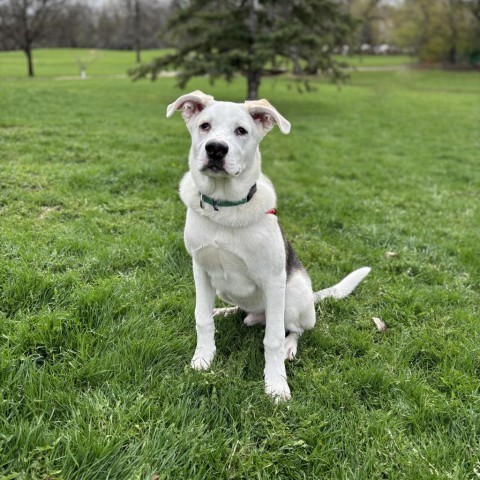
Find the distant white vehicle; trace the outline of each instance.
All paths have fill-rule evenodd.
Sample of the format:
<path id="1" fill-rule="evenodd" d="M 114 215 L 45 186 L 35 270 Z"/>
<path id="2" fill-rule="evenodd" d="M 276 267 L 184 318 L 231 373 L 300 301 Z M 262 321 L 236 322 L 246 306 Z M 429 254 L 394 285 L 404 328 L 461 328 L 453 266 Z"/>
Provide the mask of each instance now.
<path id="1" fill-rule="evenodd" d="M 388 44 L 382 44 L 374 47 L 374 53 L 377 54 L 388 54 L 390 51 L 392 47 Z"/>

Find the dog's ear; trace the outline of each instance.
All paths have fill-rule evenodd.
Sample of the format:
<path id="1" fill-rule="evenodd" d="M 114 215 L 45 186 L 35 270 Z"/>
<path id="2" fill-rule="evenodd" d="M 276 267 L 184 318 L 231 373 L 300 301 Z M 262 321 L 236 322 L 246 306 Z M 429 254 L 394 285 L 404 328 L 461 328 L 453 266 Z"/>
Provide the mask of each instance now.
<path id="1" fill-rule="evenodd" d="M 169 118 L 173 115 L 175 111 L 180 110 L 182 111 L 182 116 L 185 121 L 186 122 L 203 110 L 210 102 L 214 101 L 213 97 L 198 90 L 182 96 L 167 107 L 166 117 Z"/>
<path id="2" fill-rule="evenodd" d="M 262 99 L 263 100 L 249 101 L 245 102 L 247 109 L 255 122 L 261 126 L 266 133 L 272 129 L 276 123 L 279 127 L 281 132 L 287 134 L 290 132 L 291 126 L 289 122 L 266 100 Z"/>

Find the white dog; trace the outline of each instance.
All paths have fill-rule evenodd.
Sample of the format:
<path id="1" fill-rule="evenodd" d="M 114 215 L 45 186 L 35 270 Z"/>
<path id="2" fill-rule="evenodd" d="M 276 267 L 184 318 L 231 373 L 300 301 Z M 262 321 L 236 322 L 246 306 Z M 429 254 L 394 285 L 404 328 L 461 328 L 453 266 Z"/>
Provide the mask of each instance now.
<path id="1" fill-rule="evenodd" d="M 341 298 L 349 294 L 369 272 L 371 268 L 365 267 L 350 274 L 336 286 L 314 293 L 309 276 L 282 233 L 275 214 L 276 196 L 271 182 L 261 171 L 259 144 L 266 133 L 277 124 L 284 135 L 290 132 L 290 123 L 265 100 L 249 101 L 242 104 L 215 101 L 213 97 L 196 90 L 179 98 L 167 108 L 167 117 L 171 117 L 176 110 L 181 110 L 192 140 L 189 158 L 189 171 L 180 183 L 180 195 L 187 208 L 184 238 L 186 247 L 192 257 L 196 294 L 195 316 L 197 335 L 197 345 L 191 364 L 194 369 L 208 369 L 213 359 L 216 349 L 214 337 L 214 304 L 216 295 L 236 307 L 219 311 L 228 313 L 239 308 L 247 312 L 245 325 L 265 324 L 264 350 L 266 355 L 264 375 L 266 392 L 277 400 L 289 399 L 291 395 L 287 380 L 284 359 L 294 359 L 297 351 L 298 337 L 315 324 L 315 302 L 329 296 Z"/>

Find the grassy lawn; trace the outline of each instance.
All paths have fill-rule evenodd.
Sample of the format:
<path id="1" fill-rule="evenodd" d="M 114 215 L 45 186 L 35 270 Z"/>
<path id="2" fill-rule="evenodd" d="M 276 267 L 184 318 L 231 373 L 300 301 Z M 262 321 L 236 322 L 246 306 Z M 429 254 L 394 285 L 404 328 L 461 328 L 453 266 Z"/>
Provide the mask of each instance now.
<path id="1" fill-rule="evenodd" d="M 187 367 L 195 345 L 193 277 L 182 237 L 184 211 L 176 190 L 185 169 L 189 138 L 180 116 L 165 120 L 165 107 L 180 94 L 172 79 L 131 83 L 128 79 L 96 78 L 85 81 L 59 81 L 48 78 L 0 80 L 0 479 L 78 480 L 133 479 L 472 479 L 480 477 L 480 201 L 480 85 L 478 73 L 400 72 L 356 72 L 342 88 L 318 82 L 314 93 L 299 94 L 292 82 L 282 79 L 264 80 L 261 91 L 293 125 L 288 137 L 275 130 L 262 142 L 263 168 L 277 186 L 280 221 L 318 289 L 331 285 L 355 268 L 370 264 L 373 272 L 349 299 L 323 302 L 317 310 L 317 326 L 301 338 L 298 359 L 287 366 L 293 401 L 275 406 L 263 393 L 262 328 L 245 328 L 239 316 L 217 320 L 217 357 L 210 373 L 193 372 Z M 189 84 L 223 99 L 242 101 L 245 89 L 243 80 L 212 85 L 203 78 Z M 63 68 L 57 73 L 47 55 L 45 77 L 69 74 Z M 377 332 L 371 317 L 381 317 L 389 328 L 383 335 Z M 4 71 L 9 53 L 0 55 L 1 76 L 21 76 Z"/>
<path id="2" fill-rule="evenodd" d="M 78 61 L 85 62 L 87 75 L 91 77 L 125 75 L 127 70 L 136 65 L 134 52 L 109 50 L 89 49 L 60 49 L 35 49 L 33 53 L 34 68 L 36 77 L 46 77 L 79 76 L 80 72 Z M 0 53 L 0 78 L 19 77 L 27 76 L 27 66 L 25 54 L 19 50 Z M 146 50 L 141 53 L 142 61 L 146 62 L 166 52 L 166 50 Z"/>
<path id="3" fill-rule="evenodd" d="M 35 49 L 33 55 L 35 73 L 36 77 L 66 77 L 79 76 L 80 69 L 78 62 L 84 62 L 86 66 L 86 72 L 89 77 L 124 76 L 129 68 L 136 66 L 134 53 L 129 51 L 102 50 L 96 49 L 60 49 Z M 348 63 L 353 67 L 379 67 L 408 65 L 414 63 L 410 56 L 398 55 L 392 56 L 372 55 L 352 55 L 348 56 L 336 56 L 337 60 Z M 12 78 L 26 76 L 27 72 L 26 56 L 20 51 L 0 52 L 0 78 Z M 146 62 L 167 52 L 166 48 L 162 50 L 148 50 L 142 51 L 142 62 Z"/>
<path id="4" fill-rule="evenodd" d="M 386 67 L 403 66 L 415 64 L 416 60 L 412 57 L 407 55 L 356 55 L 336 56 L 336 60 L 344 61 L 355 67 Z"/>

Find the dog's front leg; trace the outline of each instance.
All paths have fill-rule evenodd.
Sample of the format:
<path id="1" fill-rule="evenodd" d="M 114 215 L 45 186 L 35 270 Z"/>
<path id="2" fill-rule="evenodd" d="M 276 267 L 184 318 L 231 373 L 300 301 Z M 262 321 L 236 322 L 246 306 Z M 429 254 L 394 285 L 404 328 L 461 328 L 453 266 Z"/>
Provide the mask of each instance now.
<path id="1" fill-rule="evenodd" d="M 284 359 L 285 328 L 284 323 L 285 299 L 285 284 L 286 276 L 284 273 L 283 277 L 274 279 L 266 285 L 264 290 L 266 311 L 266 327 L 264 340 L 265 356 L 265 368 L 264 372 L 266 393 L 273 397 L 276 401 L 283 400 L 289 400 L 291 397 L 290 390 L 288 385 Z"/>
<path id="2" fill-rule="evenodd" d="M 192 368 L 199 370 L 204 369 L 208 369 L 215 355 L 216 349 L 214 335 L 215 327 L 213 317 L 213 310 L 216 293 L 206 272 L 193 260 L 193 269 L 196 291 L 196 299 L 195 316 L 197 336 L 197 344 L 195 352 L 191 362 Z"/>

